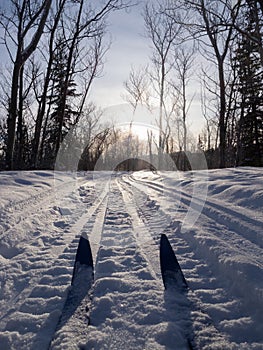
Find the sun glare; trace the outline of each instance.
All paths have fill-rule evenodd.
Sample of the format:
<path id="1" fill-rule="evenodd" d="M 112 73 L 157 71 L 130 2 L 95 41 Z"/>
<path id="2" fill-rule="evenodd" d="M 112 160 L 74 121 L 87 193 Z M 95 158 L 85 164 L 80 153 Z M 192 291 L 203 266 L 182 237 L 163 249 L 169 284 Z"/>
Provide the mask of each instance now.
<path id="1" fill-rule="evenodd" d="M 153 125 L 135 122 L 129 122 L 131 123 L 126 123 L 120 124 L 115 127 L 118 128 L 122 130 L 126 133 L 131 132 L 132 135 L 137 136 L 140 140 L 145 141 L 146 141 L 151 137 L 155 140 L 157 140 L 159 136 L 159 129 Z"/>

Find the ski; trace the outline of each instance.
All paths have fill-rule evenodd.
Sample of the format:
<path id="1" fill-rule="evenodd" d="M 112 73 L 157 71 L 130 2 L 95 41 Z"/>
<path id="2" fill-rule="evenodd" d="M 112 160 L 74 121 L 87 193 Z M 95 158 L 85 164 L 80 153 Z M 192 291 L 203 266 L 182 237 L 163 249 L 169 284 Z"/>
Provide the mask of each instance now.
<path id="1" fill-rule="evenodd" d="M 57 345 L 60 341 L 60 334 L 64 327 L 71 330 L 72 336 L 79 331 L 78 328 L 85 325 L 89 325 L 88 305 L 90 300 L 89 294 L 94 282 L 94 268 L 92 254 L 89 240 L 81 236 L 79 242 L 76 255 L 70 288 L 65 302 L 60 316 L 55 329 L 54 335 L 49 345 L 49 349 L 57 348 Z"/>
<path id="2" fill-rule="evenodd" d="M 73 272 L 72 277 L 71 285 L 74 285 L 75 282 L 78 274 L 80 270 L 84 268 L 84 267 L 89 268 L 92 270 L 92 276 L 93 278 L 94 270 L 93 259 L 90 245 L 89 240 L 81 236 L 79 242 L 76 255 Z"/>
<path id="3" fill-rule="evenodd" d="M 162 277 L 164 286 L 166 290 L 176 288 L 180 290 L 187 290 L 188 286 L 175 254 L 167 237 L 164 233 L 163 235 L 162 233 L 160 243 L 160 264 Z"/>
<path id="4" fill-rule="evenodd" d="M 169 241 L 166 235 L 162 233 L 160 241 L 160 264 L 162 277 L 165 290 L 169 292 L 170 295 L 177 299 L 179 294 L 185 294 L 183 303 L 184 307 L 188 304 L 188 300 L 186 294 L 187 289 L 188 291 L 188 285 L 186 281 L 178 261 Z M 194 342 L 191 336 L 185 332 L 185 346 L 181 349 L 190 350 L 195 350 Z"/>

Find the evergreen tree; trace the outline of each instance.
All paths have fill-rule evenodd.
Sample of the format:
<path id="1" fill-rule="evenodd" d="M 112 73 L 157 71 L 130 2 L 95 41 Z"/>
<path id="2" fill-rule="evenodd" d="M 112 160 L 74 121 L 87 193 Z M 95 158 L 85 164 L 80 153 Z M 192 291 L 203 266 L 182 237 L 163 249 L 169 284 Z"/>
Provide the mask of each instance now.
<path id="1" fill-rule="evenodd" d="M 234 60 L 234 64 L 238 74 L 238 80 L 237 89 L 240 95 L 239 103 L 240 113 L 240 118 L 238 124 L 238 140 L 237 165 L 246 165 L 263 166 L 263 71 L 258 44 L 255 40 L 252 40 L 245 34 L 249 32 L 252 37 L 261 33 L 263 26 L 263 19 L 259 17 L 259 11 L 257 1 L 253 0 L 246 1 L 244 16 L 244 33 L 239 35 L 239 39 L 236 51 L 236 55 Z"/>
<path id="2" fill-rule="evenodd" d="M 78 96 L 76 89 L 76 84 L 73 79 L 74 69 L 68 69 L 68 52 L 66 43 L 62 38 L 58 38 L 52 68 L 51 85 L 49 93 L 49 100 L 50 112 L 46 138 L 45 156 L 46 162 L 53 166 L 54 164 L 59 147 L 64 138 L 72 126 L 75 125 L 78 113 L 74 108 L 72 100 Z"/>

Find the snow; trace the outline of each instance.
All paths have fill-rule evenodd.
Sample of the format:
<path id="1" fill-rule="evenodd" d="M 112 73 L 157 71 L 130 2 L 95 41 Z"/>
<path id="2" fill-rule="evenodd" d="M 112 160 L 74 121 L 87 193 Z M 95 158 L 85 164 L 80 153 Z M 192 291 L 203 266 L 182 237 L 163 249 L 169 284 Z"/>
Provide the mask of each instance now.
<path id="1" fill-rule="evenodd" d="M 186 172 L 161 172 L 155 173 L 144 171 L 132 173 L 81 173 L 38 171 L 0 173 L 0 284 L 0 350 L 25 349 L 85 349 L 89 350 L 118 349 L 190 349 L 190 342 L 194 349 L 263 349 L 263 259 L 262 255 L 263 237 L 263 181 L 262 168 L 242 168 Z M 166 234 L 173 248 L 189 286 L 187 293 L 163 289 L 159 263 L 159 241 L 162 233 Z M 80 271 L 76 285 L 70 286 L 77 248 L 81 236 L 87 237 L 90 241 L 95 269 L 94 284 L 90 278 L 91 274 L 89 268 Z"/>

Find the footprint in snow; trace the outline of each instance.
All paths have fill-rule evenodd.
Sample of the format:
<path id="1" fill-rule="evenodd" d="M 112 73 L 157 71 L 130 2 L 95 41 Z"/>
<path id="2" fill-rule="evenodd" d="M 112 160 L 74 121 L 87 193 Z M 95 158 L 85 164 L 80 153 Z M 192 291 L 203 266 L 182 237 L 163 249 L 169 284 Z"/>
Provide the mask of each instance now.
<path id="1" fill-rule="evenodd" d="M 64 229 L 69 226 L 68 223 L 67 223 L 64 221 L 58 221 L 53 223 L 55 227 L 59 228 Z"/>

